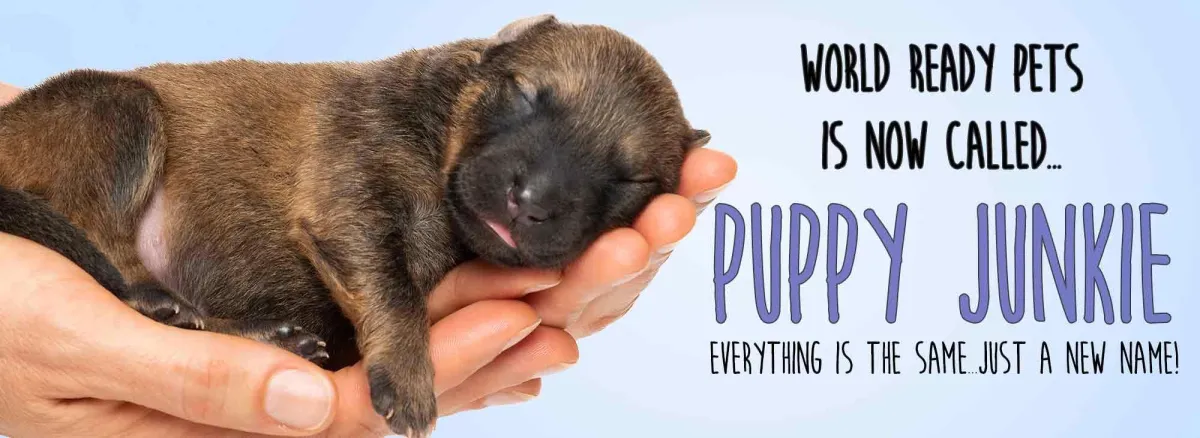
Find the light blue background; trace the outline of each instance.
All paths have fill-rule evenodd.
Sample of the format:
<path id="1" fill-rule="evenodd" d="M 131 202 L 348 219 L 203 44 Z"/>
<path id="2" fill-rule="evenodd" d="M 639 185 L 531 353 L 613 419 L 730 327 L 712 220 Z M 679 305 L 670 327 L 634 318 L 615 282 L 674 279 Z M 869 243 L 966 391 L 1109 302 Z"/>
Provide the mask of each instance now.
<path id="1" fill-rule="evenodd" d="M 824 318 L 824 246 L 815 277 L 803 290 L 805 320 L 763 324 L 755 316 L 749 252 L 730 292 L 729 322 L 719 326 L 713 318 L 713 216 L 710 208 L 627 318 L 581 345 L 581 363 L 567 372 L 547 378 L 542 396 L 531 403 L 457 415 L 440 421 L 440 437 L 491 436 L 594 437 L 623 436 L 729 437 L 874 436 L 1200 436 L 1197 370 L 1191 366 L 1197 330 L 1197 151 L 1196 31 L 1200 10 L 1196 2 L 775 2 L 609 1 L 580 4 L 546 1 L 485 2 L 103 2 L 6 2 L 0 9 L 0 80 L 30 87 L 52 74 L 78 67 L 122 69 L 160 61 L 200 61 L 236 57 L 291 61 L 366 60 L 468 36 L 486 36 L 514 18 L 554 11 L 562 20 L 608 24 L 638 39 L 657 56 L 674 79 L 693 123 L 714 133 L 711 147 L 729 152 L 740 162 L 740 178 L 719 198 L 749 215 L 750 204 L 806 203 L 822 214 L 830 202 L 844 203 L 861 216 L 858 260 L 841 293 L 841 322 L 832 325 Z M 1152 327 L 1140 322 L 1141 304 L 1135 288 L 1134 324 L 1067 324 L 1047 277 L 1046 322 L 1003 323 L 994 301 L 988 322 L 973 326 L 958 318 L 957 296 L 976 291 L 974 206 L 979 202 L 1045 205 L 1060 240 L 1062 204 L 1162 202 L 1171 210 L 1154 220 L 1154 251 L 1171 255 L 1171 265 L 1154 269 L 1157 309 L 1173 314 L 1172 323 Z M 952 171 L 944 163 L 943 128 L 948 120 L 1037 120 L 1045 126 L 1050 144 L 1046 162 L 1062 164 L 1064 169 L 1021 172 Z M 884 93 L 862 95 L 803 92 L 800 44 L 882 42 L 892 57 L 892 77 Z M 967 94 L 918 94 L 908 89 L 907 43 L 998 44 L 993 93 L 983 94 L 979 83 Z M 709 340 L 820 340 L 828 358 L 820 376 L 711 376 Z M 1018 340 L 1030 341 L 1023 353 L 1026 376 L 920 376 L 910 342 L 918 340 Z M 1109 345 L 1109 375 L 1062 375 L 1061 343 L 1070 340 L 1175 340 L 1181 342 L 1181 375 L 1116 375 L 1116 345 Z M 1080 43 L 1076 59 L 1086 79 L 1081 93 L 1013 94 L 1010 75 L 1013 42 Z M 873 171 L 863 168 L 861 131 L 864 120 L 930 120 L 928 167 L 921 171 Z M 897 324 L 883 321 L 888 259 L 860 213 L 874 207 L 890 228 L 897 203 L 910 206 Z M 832 344 L 838 340 L 904 340 L 901 376 L 866 375 L 866 351 L 858 346 L 854 375 L 832 375 Z M 847 169 L 836 172 L 820 170 L 821 121 L 845 119 L 842 136 L 852 155 Z M 1050 340 L 1056 348 L 1055 376 L 1037 376 L 1035 341 Z M 1105 260 L 1110 286 L 1119 285 L 1115 233 Z M 1074 81 L 1061 69 L 1062 90 Z"/>

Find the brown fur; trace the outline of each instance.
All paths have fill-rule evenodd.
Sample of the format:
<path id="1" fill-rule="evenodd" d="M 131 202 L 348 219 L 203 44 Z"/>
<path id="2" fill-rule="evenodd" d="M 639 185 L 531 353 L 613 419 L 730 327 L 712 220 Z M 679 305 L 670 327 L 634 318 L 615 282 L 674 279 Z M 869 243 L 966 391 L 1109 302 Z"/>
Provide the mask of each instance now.
<path id="1" fill-rule="evenodd" d="M 318 361 L 332 356 L 325 366 L 335 369 L 361 359 L 367 364 L 376 411 L 388 418 L 395 432 L 419 437 L 433 425 L 436 413 L 428 348 L 427 295 L 450 268 L 475 255 L 506 264 L 562 265 L 600 231 L 627 224 L 651 196 L 675 189 L 684 151 L 707 141 L 707 135 L 688 126 L 669 80 L 651 56 L 623 36 L 600 26 L 571 26 L 545 16 L 515 22 L 492 38 L 464 40 L 368 63 L 285 64 L 239 60 L 197 64 L 160 64 L 125 72 L 76 71 L 51 79 L 0 109 L 0 186 L 35 193 L 77 225 L 130 283 L 161 282 L 193 322 L 207 329 L 278 344 Z M 467 175 L 488 164 L 485 122 L 504 115 L 504 74 L 514 73 L 517 91 L 529 96 L 550 90 L 552 99 L 569 110 L 558 118 L 577 146 L 568 153 L 597 175 L 608 175 L 621 187 L 615 195 L 595 187 L 605 204 L 572 204 L 589 226 L 569 223 L 561 234 L 578 235 L 579 241 L 537 237 L 535 228 L 517 230 L 544 253 L 520 254 L 497 243 L 482 226 L 469 224 L 484 183 Z M 135 251 L 137 223 L 156 189 L 164 195 L 168 275 L 153 279 Z M 610 68 L 619 59 L 626 68 Z"/>

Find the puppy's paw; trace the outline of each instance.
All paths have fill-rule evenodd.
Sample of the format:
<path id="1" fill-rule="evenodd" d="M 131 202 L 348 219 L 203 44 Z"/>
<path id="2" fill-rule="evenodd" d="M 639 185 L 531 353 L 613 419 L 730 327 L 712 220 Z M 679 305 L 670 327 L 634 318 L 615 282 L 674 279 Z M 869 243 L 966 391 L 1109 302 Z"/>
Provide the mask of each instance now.
<path id="1" fill-rule="evenodd" d="M 265 326 L 263 332 L 258 334 L 258 338 L 265 342 L 273 344 L 300 356 L 318 365 L 325 363 L 330 357 L 326 348 L 326 342 L 315 334 L 304 331 L 302 327 L 286 322 L 281 322 Z"/>
<path id="2" fill-rule="evenodd" d="M 129 292 L 129 297 L 125 300 L 126 304 L 138 311 L 143 315 L 163 324 L 186 329 L 201 330 L 205 329 L 204 318 L 198 309 L 160 286 L 150 283 L 134 285 Z"/>
<path id="3" fill-rule="evenodd" d="M 374 409 L 378 414 L 384 417 L 393 433 L 400 434 L 408 438 L 427 438 L 432 434 L 437 418 L 437 403 L 432 381 L 432 367 L 428 365 L 414 366 L 412 370 L 404 370 L 400 363 L 370 365 L 368 373 L 371 397 Z"/>

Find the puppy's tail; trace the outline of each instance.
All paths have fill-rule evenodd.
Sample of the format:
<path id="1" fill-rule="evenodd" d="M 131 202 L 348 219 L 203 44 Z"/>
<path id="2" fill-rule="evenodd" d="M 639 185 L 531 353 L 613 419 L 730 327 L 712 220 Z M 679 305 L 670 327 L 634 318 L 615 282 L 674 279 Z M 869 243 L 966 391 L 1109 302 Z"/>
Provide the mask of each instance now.
<path id="1" fill-rule="evenodd" d="M 0 233 L 6 233 L 27 239 L 58 252 L 79 266 L 100 284 L 114 294 L 120 295 L 126 290 L 126 283 L 119 271 L 87 237 L 84 231 L 73 224 L 63 215 L 53 210 L 47 202 L 28 193 L 0 186 Z"/>

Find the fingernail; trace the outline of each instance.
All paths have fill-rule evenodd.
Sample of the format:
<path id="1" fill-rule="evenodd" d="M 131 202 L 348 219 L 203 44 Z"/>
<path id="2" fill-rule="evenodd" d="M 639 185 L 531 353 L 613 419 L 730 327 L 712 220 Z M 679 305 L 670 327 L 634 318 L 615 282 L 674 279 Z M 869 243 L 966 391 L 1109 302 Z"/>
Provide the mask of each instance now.
<path id="1" fill-rule="evenodd" d="M 483 402 L 483 406 L 495 406 L 516 404 L 528 401 L 534 398 L 533 395 L 512 391 L 508 391 L 494 394 L 485 398 Z"/>
<path id="2" fill-rule="evenodd" d="M 673 254 L 670 252 L 667 253 L 663 253 L 657 254 L 651 257 L 651 265 L 659 267 Z"/>
<path id="3" fill-rule="evenodd" d="M 542 320 L 538 319 L 535 323 L 519 332 L 515 337 L 511 339 L 507 345 L 502 350 L 507 350 L 522 340 L 526 337 L 541 324 Z"/>
<path id="4" fill-rule="evenodd" d="M 569 328 L 575 325 L 582 316 L 583 313 L 586 309 L 587 305 L 586 304 L 579 306 L 579 309 L 568 315 L 565 326 Z"/>
<path id="5" fill-rule="evenodd" d="M 635 272 L 623 277 L 615 282 L 612 286 L 619 286 L 624 284 L 642 275 L 651 265 L 652 260 L 648 260 L 647 264 L 642 268 Z"/>
<path id="6" fill-rule="evenodd" d="M 289 427 L 301 430 L 314 429 L 322 425 L 331 413 L 333 392 L 330 382 L 324 377 L 298 370 L 285 370 L 274 375 L 269 380 L 264 404 L 266 413 L 275 420 Z"/>
<path id="7" fill-rule="evenodd" d="M 553 282 L 537 285 L 529 288 L 524 291 L 525 295 L 546 290 L 556 286 L 561 283 L 561 279 L 560 279 Z"/>
<path id="8" fill-rule="evenodd" d="M 574 365 L 574 363 L 567 363 L 563 362 L 552 366 L 544 370 L 534 378 L 540 378 L 559 373 L 568 369 Z"/>
<path id="9" fill-rule="evenodd" d="M 679 243 L 678 241 L 663 246 L 658 249 L 657 252 L 659 255 L 663 255 L 671 253 L 677 246 Z"/>
<path id="10" fill-rule="evenodd" d="M 698 194 L 693 197 L 693 202 L 697 204 L 706 204 L 710 202 L 716 198 L 728 185 L 728 183 L 721 186 Z"/>

